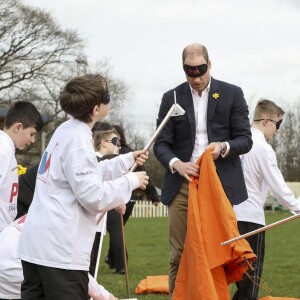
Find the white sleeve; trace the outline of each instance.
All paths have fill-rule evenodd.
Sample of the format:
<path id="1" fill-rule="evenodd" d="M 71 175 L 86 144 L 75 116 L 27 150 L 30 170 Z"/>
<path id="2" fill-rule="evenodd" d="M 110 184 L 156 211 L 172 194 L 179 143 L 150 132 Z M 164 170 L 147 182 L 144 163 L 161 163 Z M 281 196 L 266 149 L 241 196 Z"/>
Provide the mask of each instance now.
<path id="1" fill-rule="evenodd" d="M 4 149 L 1 149 L 0 152 L 0 160 L 1 164 L 0 171 L 0 187 L 4 186 L 3 185 L 3 183 L 6 177 L 8 176 L 10 164 L 11 163 L 10 160 L 11 159 L 3 150 L 5 150 L 5 146 Z M 3 146 L 2 144 L 1 147 Z"/>
<path id="2" fill-rule="evenodd" d="M 300 203 L 299 199 L 296 199 L 294 195 L 286 183 L 280 170 L 278 167 L 275 152 L 271 149 L 261 154 L 260 159 L 261 170 L 264 179 L 278 201 L 282 205 L 290 210 L 299 211 L 300 209 Z"/>
<path id="3" fill-rule="evenodd" d="M 89 274 L 88 273 L 89 280 L 88 289 L 89 287 L 88 292 L 89 296 L 95 300 L 108 300 L 109 298 L 109 293 L 103 286 L 98 284 L 96 280 Z"/>
<path id="4" fill-rule="evenodd" d="M 70 151 L 68 154 L 67 159 L 62 162 L 63 170 L 66 177 L 76 198 L 85 209 L 95 214 L 104 211 L 106 211 L 126 203 L 129 201 L 132 191 L 133 190 L 139 187 L 139 181 L 137 176 L 133 173 L 127 174 L 117 179 L 103 182 L 94 151 L 86 148 L 81 148 Z"/>
<path id="5" fill-rule="evenodd" d="M 177 157 L 175 157 L 171 159 L 169 163 L 169 168 L 171 172 L 171 173 L 175 173 L 176 172 L 173 168 L 174 163 L 179 160 Z"/>
<path id="6" fill-rule="evenodd" d="M 124 154 L 123 154 L 111 159 L 101 160 L 99 163 L 100 171 L 102 175 L 103 180 L 111 180 L 119 177 L 127 173 L 131 167 L 132 167 L 135 161 L 132 152 Z"/>

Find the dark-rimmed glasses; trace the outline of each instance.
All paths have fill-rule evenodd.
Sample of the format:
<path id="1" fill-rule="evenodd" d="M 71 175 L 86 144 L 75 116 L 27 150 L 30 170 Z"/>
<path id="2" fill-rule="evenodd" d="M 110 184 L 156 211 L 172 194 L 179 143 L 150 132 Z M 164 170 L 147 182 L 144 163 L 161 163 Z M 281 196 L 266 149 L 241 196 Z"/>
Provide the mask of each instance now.
<path id="1" fill-rule="evenodd" d="M 118 138 L 119 137 L 114 137 L 110 140 L 103 140 L 106 142 L 112 143 L 113 145 L 117 147 L 121 147 L 121 144 Z M 96 145 L 96 149 L 98 149 L 98 147 L 101 143 L 103 141 L 101 141 Z"/>
<path id="2" fill-rule="evenodd" d="M 111 143 L 115 146 L 117 147 L 121 147 L 121 145 L 118 137 L 114 137 L 110 140 L 104 140 L 107 142 Z"/>
<path id="3" fill-rule="evenodd" d="M 276 128 L 276 130 L 279 130 L 281 124 L 283 120 L 282 119 L 278 121 L 272 120 L 273 119 L 268 119 L 262 118 L 264 119 L 258 119 L 253 121 L 269 120 L 270 121 L 274 124 L 275 124 Z"/>

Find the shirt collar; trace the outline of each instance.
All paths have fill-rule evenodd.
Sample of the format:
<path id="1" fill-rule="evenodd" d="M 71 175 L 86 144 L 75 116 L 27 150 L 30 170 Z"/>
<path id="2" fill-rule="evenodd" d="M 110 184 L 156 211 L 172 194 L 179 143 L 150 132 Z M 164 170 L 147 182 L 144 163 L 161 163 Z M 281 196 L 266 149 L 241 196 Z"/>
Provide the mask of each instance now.
<path id="1" fill-rule="evenodd" d="M 251 130 L 252 134 L 256 136 L 261 139 L 265 140 L 265 136 L 264 136 L 263 132 L 256 128 L 252 127 L 251 126 Z"/>
<path id="2" fill-rule="evenodd" d="M 203 92 L 207 92 L 207 94 L 208 94 L 210 90 L 211 80 L 211 76 L 209 82 L 207 86 L 203 91 Z M 193 87 L 189 84 L 190 89 L 192 94 L 198 94 L 198 92 L 192 88 Z"/>
<path id="3" fill-rule="evenodd" d="M 3 136 L 7 141 L 8 145 L 9 144 L 13 151 L 17 150 L 16 149 L 16 148 L 13 141 L 9 135 L 5 132 L 2 130 L 0 130 L 3 135 Z"/>
<path id="4" fill-rule="evenodd" d="M 96 155 L 97 156 L 101 158 L 104 156 L 99 152 L 97 150 Z"/>

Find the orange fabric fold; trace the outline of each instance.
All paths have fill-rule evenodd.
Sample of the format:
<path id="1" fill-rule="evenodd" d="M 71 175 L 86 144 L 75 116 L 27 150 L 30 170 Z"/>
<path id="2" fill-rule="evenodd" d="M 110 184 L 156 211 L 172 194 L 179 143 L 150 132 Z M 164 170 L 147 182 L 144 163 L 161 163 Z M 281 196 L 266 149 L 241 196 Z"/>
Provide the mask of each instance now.
<path id="1" fill-rule="evenodd" d="M 247 241 L 243 239 L 226 246 L 220 246 L 222 242 L 240 235 L 237 226 L 237 221 L 231 205 L 224 191 L 211 156 L 210 150 L 208 150 L 198 159 L 197 163 L 200 167 L 200 171 L 199 178 L 194 178 L 192 183 L 189 184 L 188 215 L 187 222 L 187 232 L 183 252 L 175 284 L 175 288 L 173 294 L 173 300 L 195 300 L 199 299 L 212 300 L 230 300 L 228 285 L 241 279 L 244 273 L 248 268 L 246 260 L 251 263 L 256 257 L 249 245 Z"/>
<path id="2" fill-rule="evenodd" d="M 146 279 L 141 280 L 135 290 L 136 295 L 137 294 L 156 293 L 161 293 L 168 294 L 169 292 L 168 279 L 168 275 L 159 275 L 155 276 L 147 276 Z"/>

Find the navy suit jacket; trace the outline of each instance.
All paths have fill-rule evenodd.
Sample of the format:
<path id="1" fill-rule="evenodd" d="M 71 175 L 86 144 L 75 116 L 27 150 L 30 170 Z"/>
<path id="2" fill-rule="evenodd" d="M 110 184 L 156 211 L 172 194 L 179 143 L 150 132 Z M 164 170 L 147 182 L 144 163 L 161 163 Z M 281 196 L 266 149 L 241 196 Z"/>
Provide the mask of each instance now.
<path id="1" fill-rule="evenodd" d="M 211 84 L 208 98 L 207 115 L 207 133 L 209 143 L 214 142 L 228 142 L 230 146 L 230 152 L 226 158 L 219 157 L 215 162 L 216 169 L 226 194 L 232 204 L 238 204 L 244 201 L 248 198 L 239 155 L 246 153 L 251 149 L 252 143 L 249 119 L 248 118 L 248 107 L 244 98 L 241 88 L 234 85 L 211 78 Z M 185 114 L 181 116 L 171 117 L 156 140 L 153 149 L 156 157 L 162 164 L 165 167 L 166 171 L 162 187 L 161 201 L 166 205 L 170 203 L 180 188 L 183 180 L 183 177 L 177 173 L 172 173 L 169 168 L 169 163 L 172 158 L 176 157 L 185 162 L 190 161 L 195 141 L 196 128 L 193 102 L 190 85 L 186 82 L 175 88 L 176 92 L 177 103 L 185 110 Z M 157 122 L 158 127 L 174 103 L 174 90 L 170 90 L 163 95 Z M 220 96 L 216 99 L 212 95 L 216 93 Z"/>

